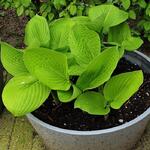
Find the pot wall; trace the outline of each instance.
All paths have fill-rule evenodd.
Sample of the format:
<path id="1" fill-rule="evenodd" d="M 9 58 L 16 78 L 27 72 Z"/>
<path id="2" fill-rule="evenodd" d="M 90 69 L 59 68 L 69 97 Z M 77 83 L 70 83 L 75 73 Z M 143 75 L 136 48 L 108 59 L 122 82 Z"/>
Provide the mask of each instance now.
<path id="1" fill-rule="evenodd" d="M 28 118 L 31 123 L 38 133 L 43 139 L 45 143 L 48 150 L 129 150 L 134 147 L 135 144 L 139 139 L 143 133 L 148 122 L 150 118 L 150 107 L 148 110 L 141 115 L 135 119 L 131 121 L 120 126 L 104 130 L 90 131 L 77 131 L 61 129 L 61 128 L 54 127 L 43 122 L 38 119 L 31 114 L 27 115 Z M 144 69 L 148 72 L 150 72 L 150 62 L 149 58 L 138 52 L 134 53 L 128 53 L 124 56 L 134 63 L 138 63 Z"/>
<path id="2" fill-rule="evenodd" d="M 43 138 L 44 142 L 45 143 L 48 150 L 127 150 L 131 149 L 140 138 L 147 124 L 148 120 L 148 118 L 143 120 L 132 126 L 116 131 L 108 133 L 99 134 L 95 135 L 81 135 L 77 135 L 69 134 L 59 132 L 52 129 L 45 128 L 45 127 L 34 120 L 32 120 L 31 116 L 28 116 L 29 119 L 33 126 L 41 137 Z"/>

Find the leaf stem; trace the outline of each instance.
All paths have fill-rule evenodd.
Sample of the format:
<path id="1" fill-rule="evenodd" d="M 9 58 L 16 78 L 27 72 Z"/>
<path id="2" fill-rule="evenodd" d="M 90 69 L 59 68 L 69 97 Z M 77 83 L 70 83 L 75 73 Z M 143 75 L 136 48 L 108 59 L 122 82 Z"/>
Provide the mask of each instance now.
<path id="1" fill-rule="evenodd" d="M 58 98 L 56 93 L 53 91 L 51 91 L 51 94 L 53 99 L 56 103 L 57 104 L 61 103 L 60 102 Z"/>

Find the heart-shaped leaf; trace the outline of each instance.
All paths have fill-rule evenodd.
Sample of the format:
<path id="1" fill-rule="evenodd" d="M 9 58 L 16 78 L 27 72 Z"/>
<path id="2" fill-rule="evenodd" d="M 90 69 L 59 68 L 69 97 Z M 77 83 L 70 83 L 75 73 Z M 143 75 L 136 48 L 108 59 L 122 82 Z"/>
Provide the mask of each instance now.
<path id="1" fill-rule="evenodd" d="M 68 102 L 69 102 L 75 99 L 76 98 L 82 93 L 80 89 L 74 85 L 72 85 L 71 89 L 68 91 L 57 91 L 58 97 L 60 101 L 65 103 Z"/>
<path id="2" fill-rule="evenodd" d="M 72 29 L 70 33 L 69 44 L 71 51 L 71 52 L 74 56 L 78 64 L 83 65 L 83 66 L 89 64 L 96 56 L 100 54 L 100 52 L 101 48 L 99 35 L 94 31 L 89 29 L 85 26 L 81 25 L 75 25 Z"/>
<path id="3" fill-rule="evenodd" d="M 75 102 L 74 106 L 75 108 L 79 108 L 84 111 L 87 112 L 92 115 L 106 115 L 110 112 L 110 108 L 108 107 L 107 106 L 107 102 L 103 96 L 99 93 L 90 91 L 91 92 L 86 92 L 79 96 Z"/>
<path id="4" fill-rule="evenodd" d="M 50 39 L 49 27 L 47 21 L 44 17 L 36 15 L 37 16 L 35 16 L 30 20 L 26 26 L 25 33 L 25 43 L 27 46 L 34 47 L 47 47 L 48 49 L 49 45 Z"/>
<path id="5" fill-rule="evenodd" d="M 68 72 L 67 57 L 63 54 L 49 49 L 43 48 L 34 48 L 32 49 L 27 49 L 24 54 L 24 59 L 25 65 L 31 74 L 37 77 L 42 83 L 46 85 L 50 88 L 54 90 L 68 90 L 70 87 L 69 77 Z"/>
<path id="6" fill-rule="evenodd" d="M 23 74 L 25 75 L 20 75 L 13 78 L 8 82 L 3 91 L 2 96 L 3 102 L 7 109 L 15 116 L 22 116 L 28 113 L 33 111 L 42 105 L 43 103 L 47 98 L 49 96 L 50 90 L 49 88 L 45 86 L 34 78 L 34 77 L 28 74 Z"/>
<path id="7" fill-rule="evenodd" d="M 1 43 L 1 60 L 4 67 L 7 71 L 9 73 L 14 76 L 27 72 L 28 72 L 24 64 L 23 59 L 23 51 L 16 49 L 10 45 L 6 43 L 2 42 Z"/>
<path id="8" fill-rule="evenodd" d="M 78 87 L 82 90 L 92 89 L 97 87 L 101 85 L 107 81 L 111 76 L 113 72 L 116 67 L 119 60 L 119 53 L 116 47 L 112 47 L 105 50 L 99 55 L 88 65 L 86 69 L 81 75 L 78 79 L 77 82 L 77 87 Z"/>
<path id="9" fill-rule="evenodd" d="M 104 93 L 105 99 L 109 101 L 111 105 L 111 107 L 115 109 L 119 109 L 136 91 L 138 91 L 139 88 L 143 82 L 143 75 L 142 71 L 132 71 L 134 72 L 129 72 L 120 74 L 113 77 L 106 83 L 104 89 Z"/>
<path id="10" fill-rule="evenodd" d="M 90 8 L 89 12 L 89 16 L 92 21 L 94 22 L 95 20 L 98 24 L 99 26 L 99 30 L 100 32 L 102 28 L 105 30 L 109 30 L 107 29 L 113 26 L 115 26 L 125 21 L 128 17 L 128 13 L 127 13 L 112 5 L 100 5 L 98 6 L 97 6 Z"/>

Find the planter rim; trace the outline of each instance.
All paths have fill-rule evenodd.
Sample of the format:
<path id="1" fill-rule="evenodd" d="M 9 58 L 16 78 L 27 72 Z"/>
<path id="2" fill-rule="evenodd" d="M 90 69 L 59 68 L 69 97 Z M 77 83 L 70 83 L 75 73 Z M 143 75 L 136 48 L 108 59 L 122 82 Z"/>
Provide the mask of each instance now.
<path id="1" fill-rule="evenodd" d="M 97 135 L 110 133 L 118 131 L 126 128 L 133 125 L 142 120 L 146 117 L 150 115 L 150 106 L 146 111 L 136 118 L 128 122 L 118 126 L 106 129 L 99 130 L 87 131 L 81 131 L 73 130 L 65 129 L 57 127 L 54 126 L 46 123 L 39 119 L 33 115 L 31 113 L 27 114 L 27 118 L 31 119 L 32 120 L 37 123 L 46 128 L 57 132 L 66 134 L 71 135 L 78 135 L 82 136 L 91 135 Z M 150 62 L 150 58 L 144 54 L 138 51 L 136 51 L 134 52 L 141 56 L 145 59 Z"/>

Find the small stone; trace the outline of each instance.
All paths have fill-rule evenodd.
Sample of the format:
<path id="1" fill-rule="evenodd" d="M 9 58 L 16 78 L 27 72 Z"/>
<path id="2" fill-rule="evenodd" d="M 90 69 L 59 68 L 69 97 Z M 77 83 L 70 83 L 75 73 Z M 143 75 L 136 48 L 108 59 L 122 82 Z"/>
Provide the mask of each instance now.
<path id="1" fill-rule="evenodd" d="M 123 123 L 125 121 L 122 119 L 117 120 L 121 123 Z"/>
<path id="2" fill-rule="evenodd" d="M 150 95 L 147 91 L 146 94 L 148 96 L 150 96 Z"/>

